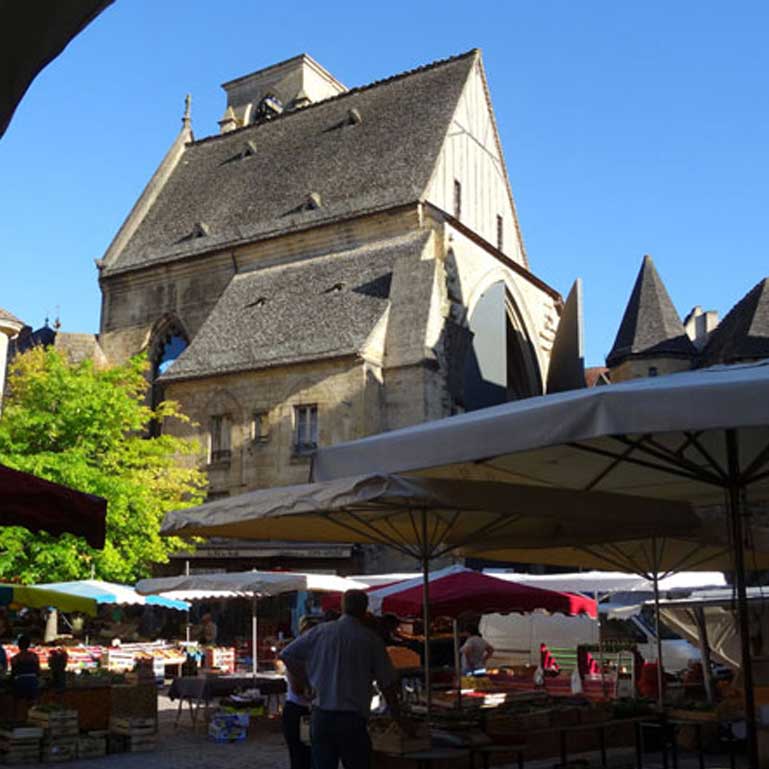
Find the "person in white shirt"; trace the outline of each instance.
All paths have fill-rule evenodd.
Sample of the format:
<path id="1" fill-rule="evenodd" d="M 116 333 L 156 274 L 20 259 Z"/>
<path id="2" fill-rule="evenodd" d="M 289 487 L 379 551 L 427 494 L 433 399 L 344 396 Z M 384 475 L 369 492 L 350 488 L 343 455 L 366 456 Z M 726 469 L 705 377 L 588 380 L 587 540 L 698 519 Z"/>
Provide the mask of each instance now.
<path id="1" fill-rule="evenodd" d="M 371 758 L 371 744 L 367 729 L 372 693 L 372 683 L 376 681 L 396 722 L 402 725 L 398 699 L 398 680 L 381 638 L 363 622 L 369 601 L 366 593 L 357 589 L 345 592 L 343 603 L 343 615 L 337 620 L 320 624 L 296 639 L 281 652 L 280 657 L 286 667 L 290 687 L 295 693 L 313 697 L 311 726 L 313 769 L 337 769 L 340 760 L 345 769 L 369 769 Z"/>
<path id="2" fill-rule="evenodd" d="M 487 662 L 494 652 L 494 648 L 481 636 L 478 623 L 476 621 L 469 629 L 470 634 L 460 650 L 462 670 L 463 674 L 469 674 L 476 670 L 485 668 Z"/>
<path id="3" fill-rule="evenodd" d="M 310 747 L 302 742 L 300 736 L 300 726 L 302 717 L 308 716 L 310 712 L 311 698 L 304 693 L 298 693 L 292 688 L 290 678 L 287 683 L 287 689 L 286 698 L 282 714 L 282 724 L 283 732 L 290 758 L 290 769 L 311 769 L 312 761 Z M 314 618 L 303 616 L 299 622 L 299 634 L 301 635 L 313 628 L 318 623 Z"/>

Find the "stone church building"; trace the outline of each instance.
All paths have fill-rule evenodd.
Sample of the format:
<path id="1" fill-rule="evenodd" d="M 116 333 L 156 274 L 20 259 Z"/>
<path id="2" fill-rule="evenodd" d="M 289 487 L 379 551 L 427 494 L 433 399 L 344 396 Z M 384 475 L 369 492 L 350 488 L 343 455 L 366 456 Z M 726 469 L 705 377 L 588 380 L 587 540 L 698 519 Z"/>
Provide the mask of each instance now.
<path id="1" fill-rule="evenodd" d="M 559 293 L 531 271 L 521 234 L 480 53 L 476 50 L 352 90 L 304 54 L 224 84 L 227 99 L 218 134 L 195 139 L 188 105 L 178 136 L 98 265 L 102 304 L 99 343 L 108 360 L 118 362 L 147 349 L 152 363 L 153 397 L 176 399 L 193 422 L 162 427 L 199 440 L 213 499 L 255 488 L 306 482 L 314 448 L 546 391 L 563 302 Z"/>

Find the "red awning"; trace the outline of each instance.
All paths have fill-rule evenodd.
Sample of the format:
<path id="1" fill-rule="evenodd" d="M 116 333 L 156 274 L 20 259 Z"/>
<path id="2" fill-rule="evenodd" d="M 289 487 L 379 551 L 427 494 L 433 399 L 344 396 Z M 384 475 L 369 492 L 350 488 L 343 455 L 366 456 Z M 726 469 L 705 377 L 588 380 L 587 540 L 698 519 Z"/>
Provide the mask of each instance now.
<path id="1" fill-rule="evenodd" d="M 472 570 L 459 567 L 450 567 L 430 575 L 429 598 L 432 617 L 457 617 L 462 614 L 510 613 L 515 612 L 526 613 L 538 610 L 569 615 L 585 614 L 597 618 L 597 606 L 594 600 L 574 594 L 542 589 L 504 580 Z M 368 591 L 370 608 L 375 614 L 392 613 L 400 617 L 419 617 L 422 613 L 423 588 L 421 577 L 372 588 Z M 338 594 L 323 601 L 325 608 L 337 608 L 341 600 Z"/>
<path id="2" fill-rule="evenodd" d="M 0 465 L 0 526 L 20 526 L 34 532 L 43 531 L 57 536 L 66 532 L 84 537 L 91 546 L 102 549 L 105 539 L 107 501 L 101 497 L 73 490 L 65 486 L 47 481 L 30 474 L 14 470 Z"/>

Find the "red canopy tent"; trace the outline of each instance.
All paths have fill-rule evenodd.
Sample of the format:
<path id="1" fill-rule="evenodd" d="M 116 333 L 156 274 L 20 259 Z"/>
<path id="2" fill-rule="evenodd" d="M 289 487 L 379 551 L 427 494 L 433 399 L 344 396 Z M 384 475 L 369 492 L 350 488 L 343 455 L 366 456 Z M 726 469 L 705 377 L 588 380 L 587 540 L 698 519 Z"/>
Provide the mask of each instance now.
<path id="1" fill-rule="evenodd" d="M 107 502 L 103 498 L 82 492 L 0 465 L 0 526 L 20 526 L 34 532 L 44 531 L 55 536 L 65 533 L 71 533 L 85 538 L 92 547 L 103 548 L 105 539 Z"/>
<path id="2" fill-rule="evenodd" d="M 569 615 L 587 614 L 593 618 L 597 617 L 597 606 L 594 600 L 578 595 L 538 588 L 501 579 L 462 567 L 453 566 L 430 574 L 429 592 L 431 616 L 455 618 L 470 612 L 477 614 L 518 612 L 526 613 L 538 610 Z M 369 608 L 376 614 L 392 613 L 400 617 L 419 617 L 422 613 L 423 586 L 421 577 L 369 588 Z M 323 603 L 324 608 L 340 608 L 340 594 L 329 594 Z"/>

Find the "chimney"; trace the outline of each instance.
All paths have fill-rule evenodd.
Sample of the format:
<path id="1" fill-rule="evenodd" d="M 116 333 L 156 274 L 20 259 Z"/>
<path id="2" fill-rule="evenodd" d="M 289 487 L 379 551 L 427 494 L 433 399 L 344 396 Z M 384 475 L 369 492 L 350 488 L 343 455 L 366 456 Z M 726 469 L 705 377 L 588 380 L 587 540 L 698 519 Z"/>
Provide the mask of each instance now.
<path id="1" fill-rule="evenodd" d="M 285 110 L 294 110 L 348 91 L 344 85 L 307 54 L 301 54 L 293 58 L 228 82 L 221 85 L 227 95 L 227 107 L 220 124 L 222 133 L 234 128 L 264 121 Z"/>
<path id="2" fill-rule="evenodd" d="M 705 347 L 713 330 L 718 326 L 719 320 L 717 311 L 712 310 L 704 312 L 700 306 L 695 306 L 686 317 L 684 320 L 684 327 L 686 332 L 696 349 L 700 351 Z"/>

